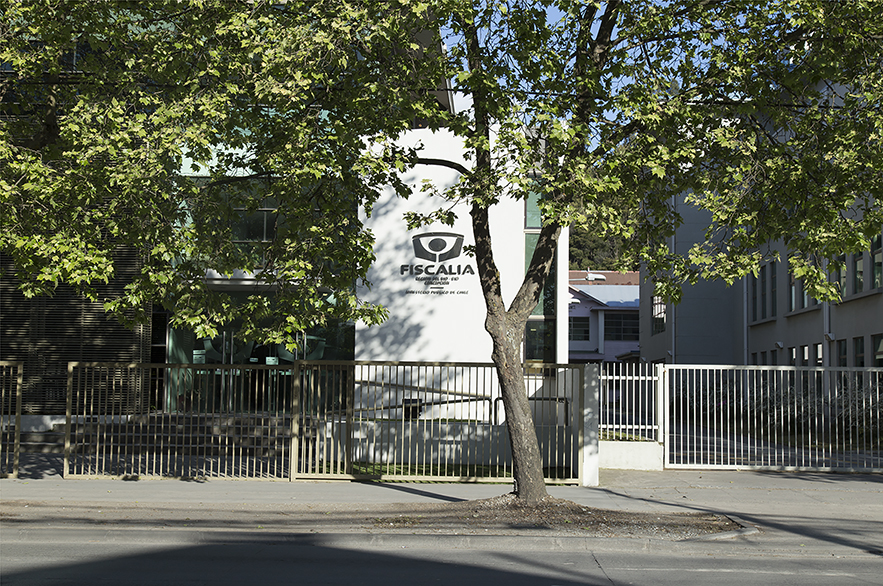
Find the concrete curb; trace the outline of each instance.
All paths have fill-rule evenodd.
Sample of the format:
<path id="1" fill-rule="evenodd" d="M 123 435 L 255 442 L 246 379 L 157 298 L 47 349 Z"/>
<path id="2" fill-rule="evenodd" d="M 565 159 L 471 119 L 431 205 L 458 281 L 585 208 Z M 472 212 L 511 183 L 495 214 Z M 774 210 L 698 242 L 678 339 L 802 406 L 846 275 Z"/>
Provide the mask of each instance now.
<path id="1" fill-rule="evenodd" d="M 756 526 L 749 523 L 733 515 L 724 515 L 731 521 L 741 526 L 741 528 L 737 530 L 679 540 L 678 543 L 693 542 L 702 542 L 717 541 L 740 537 L 748 536 L 760 533 L 760 529 Z"/>

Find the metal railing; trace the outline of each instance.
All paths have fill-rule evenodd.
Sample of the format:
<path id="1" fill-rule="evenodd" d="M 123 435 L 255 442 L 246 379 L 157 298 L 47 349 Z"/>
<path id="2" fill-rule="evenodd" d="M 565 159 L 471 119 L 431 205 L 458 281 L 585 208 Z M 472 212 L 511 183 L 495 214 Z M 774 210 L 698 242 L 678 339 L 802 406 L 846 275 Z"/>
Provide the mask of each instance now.
<path id="1" fill-rule="evenodd" d="M 21 425 L 23 374 L 24 366 L 22 362 L 0 361 L 0 477 L 17 478 L 19 472 L 20 460 Z"/>
<path id="2" fill-rule="evenodd" d="M 669 426 L 665 466 L 672 468 L 757 468 L 787 470 L 839 470 L 881 472 L 883 466 L 883 368 L 838 368 L 665 365 L 664 385 L 665 420 Z"/>
<path id="3" fill-rule="evenodd" d="M 504 480 L 512 477 L 512 461 L 504 415 L 498 407 L 499 384 L 492 364 L 328 362 L 297 362 L 287 365 L 192 365 L 76 363 L 69 364 L 64 471 L 66 476 L 153 476 L 287 479 L 308 478 L 370 478 L 396 480 Z M 583 429 L 584 368 L 580 366 L 541 365 L 525 368 L 525 380 L 549 482 L 578 482 Z"/>
<path id="4" fill-rule="evenodd" d="M 420 480 L 508 480 L 512 474 L 512 461 L 495 369 L 489 364 L 375 363 L 359 362 L 297 362 L 289 365 L 151 364 L 71 363 L 68 369 L 64 472 L 65 476 L 151 476 L 286 479 L 309 478 L 370 478 Z M 665 441 L 666 468 L 761 468 L 766 469 L 883 471 L 883 369 L 606 364 L 599 370 L 593 366 L 557 365 L 525 367 L 525 379 L 548 482 L 576 482 L 583 473 L 583 447 L 599 434 L 600 439 Z M 0 474 L 17 476 L 22 442 L 22 364 L 0 361 Z M 599 428 L 591 420 L 593 398 L 584 395 L 588 388 L 600 388 Z"/>
<path id="5" fill-rule="evenodd" d="M 659 399 L 661 375 L 663 365 L 643 363 L 605 363 L 601 365 L 599 429 L 600 439 L 611 441 L 663 441 L 662 425 L 662 403 Z"/>

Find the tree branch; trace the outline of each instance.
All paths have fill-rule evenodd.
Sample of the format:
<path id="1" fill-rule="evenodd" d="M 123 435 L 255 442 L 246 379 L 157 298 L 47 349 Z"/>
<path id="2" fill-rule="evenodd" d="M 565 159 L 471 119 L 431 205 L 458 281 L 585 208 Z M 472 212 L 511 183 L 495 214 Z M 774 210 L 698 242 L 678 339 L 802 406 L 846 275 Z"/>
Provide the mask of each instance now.
<path id="1" fill-rule="evenodd" d="M 444 159 L 418 157 L 415 161 L 416 164 L 439 166 L 446 167 L 457 171 L 462 175 L 472 175 L 471 171 L 462 165 L 453 161 L 449 161 Z"/>

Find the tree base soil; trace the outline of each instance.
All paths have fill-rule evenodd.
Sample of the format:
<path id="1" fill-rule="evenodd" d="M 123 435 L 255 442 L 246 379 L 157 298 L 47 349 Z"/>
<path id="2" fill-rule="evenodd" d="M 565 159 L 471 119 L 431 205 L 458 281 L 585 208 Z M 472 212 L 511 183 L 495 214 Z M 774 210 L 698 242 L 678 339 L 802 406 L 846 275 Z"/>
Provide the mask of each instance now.
<path id="1" fill-rule="evenodd" d="M 236 531 L 261 532 L 472 535 L 506 535 L 652 538 L 664 540 L 679 540 L 697 538 L 740 529 L 740 525 L 723 515 L 708 513 L 649 513 L 599 509 L 548 496 L 535 506 L 526 506 L 518 502 L 513 493 L 489 499 L 440 503 L 363 504 L 356 503 L 303 504 L 297 503 L 157 503 L 39 502 L 9 501 L 0 503 L 0 522 L 6 530 L 25 529 L 29 526 L 99 526 L 111 529 L 138 529 Z"/>

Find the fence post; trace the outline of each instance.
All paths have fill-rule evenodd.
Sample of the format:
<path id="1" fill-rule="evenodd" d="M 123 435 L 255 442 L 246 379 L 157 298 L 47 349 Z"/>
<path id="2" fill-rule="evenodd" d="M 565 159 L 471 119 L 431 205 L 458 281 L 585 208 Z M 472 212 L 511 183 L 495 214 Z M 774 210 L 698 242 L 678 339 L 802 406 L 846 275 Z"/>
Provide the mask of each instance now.
<path id="1" fill-rule="evenodd" d="M 295 480 L 296 475 L 299 470 L 300 462 L 300 441 L 299 443 L 300 430 L 301 378 L 301 362 L 295 360 L 291 370 L 291 376 L 292 386 L 290 410 L 291 418 L 291 437 L 289 475 L 289 481 Z"/>
<path id="2" fill-rule="evenodd" d="M 0 445 L 0 455 L 2 459 L 0 463 L 0 471 L 8 478 L 18 478 L 20 466 L 21 439 L 21 421 L 24 362 L 0 361 L 0 411 L 0 432 L 6 445 L 6 451 Z M 9 431 L 12 428 L 13 443 L 11 468 L 7 468 Z M 15 371 L 14 383 L 12 381 L 13 377 L 7 374 Z M 12 410 L 7 410 L 5 406 L 9 406 Z M 10 380 L 8 388 L 6 382 Z M 9 387 L 10 393 L 6 392 Z"/>
<path id="3" fill-rule="evenodd" d="M 662 444 L 663 454 L 663 469 L 669 465 L 670 453 L 669 439 L 670 405 L 670 399 L 669 372 L 664 363 L 655 364 L 655 383 L 658 405 L 657 411 L 658 423 L 658 436 L 657 441 Z"/>
<path id="4" fill-rule="evenodd" d="M 21 436 L 21 417 L 23 397 L 23 384 L 24 362 L 20 362 L 17 369 L 16 384 L 15 430 L 13 462 L 13 478 L 17 478 L 20 470 Z"/>
<path id="5" fill-rule="evenodd" d="M 583 372 L 581 394 L 581 421 L 582 429 L 580 445 L 579 482 L 581 486 L 598 486 L 599 482 L 599 405 L 600 369 L 598 364 L 587 364 L 582 367 Z"/>
<path id="6" fill-rule="evenodd" d="M 346 403 L 345 412 L 345 435 L 344 458 L 345 474 L 353 474 L 353 455 L 354 433 L 354 426 L 353 421 L 354 417 L 355 379 L 355 367 L 346 367 L 346 369 L 341 368 L 341 372 L 346 372 L 344 390 Z"/>
<path id="7" fill-rule="evenodd" d="M 656 441 L 664 444 L 666 435 L 665 422 L 666 422 L 665 407 L 668 398 L 666 391 L 667 387 L 664 383 L 665 372 L 663 363 L 658 363 L 654 365 L 654 373 L 653 382 L 656 405 L 656 414 L 657 430 Z"/>
<path id="8" fill-rule="evenodd" d="M 63 461 L 63 478 L 68 478 L 70 470 L 71 440 L 72 414 L 73 375 L 74 362 L 69 362 L 67 366 L 67 386 L 66 409 L 65 432 L 64 458 Z"/>

